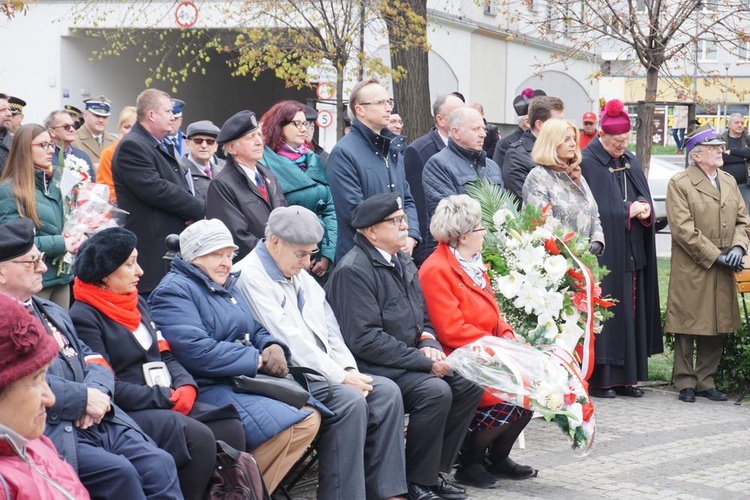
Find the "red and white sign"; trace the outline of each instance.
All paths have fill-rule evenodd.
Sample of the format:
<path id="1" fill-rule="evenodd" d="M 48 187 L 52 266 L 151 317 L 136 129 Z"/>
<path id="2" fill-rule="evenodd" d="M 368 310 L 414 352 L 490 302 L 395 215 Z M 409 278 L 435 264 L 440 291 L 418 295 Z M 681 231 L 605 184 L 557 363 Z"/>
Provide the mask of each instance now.
<path id="1" fill-rule="evenodd" d="M 177 6 L 175 10 L 175 21 L 181 28 L 186 29 L 195 25 L 198 19 L 199 12 L 197 6 L 191 1 L 182 1 Z"/>
<path id="2" fill-rule="evenodd" d="M 318 99 L 323 100 L 328 100 L 334 97 L 335 91 L 335 87 L 332 83 L 328 82 L 322 82 L 317 85 L 316 91 L 316 95 Z"/>
<path id="3" fill-rule="evenodd" d="M 332 113 L 328 110 L 320 110 L 318 113 L 318 117 L 316 121 L 317 125 L 322 128 L 327 128 L 331 126 L 334 122 Z"/>

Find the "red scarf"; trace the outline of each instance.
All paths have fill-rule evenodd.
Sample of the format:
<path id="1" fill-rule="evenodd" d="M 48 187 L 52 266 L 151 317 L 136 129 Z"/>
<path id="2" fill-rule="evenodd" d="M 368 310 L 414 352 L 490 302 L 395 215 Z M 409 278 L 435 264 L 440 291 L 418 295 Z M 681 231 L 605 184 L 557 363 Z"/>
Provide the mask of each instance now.
<path id="1" fill-rule="evenodd" d="M 76 277 L 73 286 L 74 298 L 95 308 L 109 318 L 127 328 L 129 332 L 134 332 L 139 326 L 141 322 L 141 314 L 138 308 L 138 295 L 137 290 L 127 294 L 116 294 L 100 286 L 83 282 Z"/>

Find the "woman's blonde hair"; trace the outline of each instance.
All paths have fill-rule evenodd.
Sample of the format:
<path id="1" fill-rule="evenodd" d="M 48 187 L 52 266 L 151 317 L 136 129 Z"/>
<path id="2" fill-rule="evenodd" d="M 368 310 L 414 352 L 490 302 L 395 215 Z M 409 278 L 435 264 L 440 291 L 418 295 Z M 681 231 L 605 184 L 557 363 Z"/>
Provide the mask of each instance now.
<path id="1" fill-rule="evenodd" d="M 36 190 L 35 171 L 31 151 L 33 140 L 48 130 L 37 124 L 27 124 L 20 127 L 14 136 L 5 168 L 0 178 L 0 183 L 9 179 L 15 198 L 17 210 L 20 216 L 31 219 L 38 229 L 42 226 L 36 209 Z"/>
<path id="2" fill-rule="evenodd" d="M 580 163 L 581 159 L 581 154 L 579 146 L 579 131 L 576 125 L 572 121 L 561 119 L 550 119 L 545 122 L 534 145 L 531 155 L 532 160 L 538 164 L 544 166 L 550 166 L 568 163 L 558 157 L 557 149 L 565 140 L 566 133 L 572 129 L 576 143 L 576 151 L 575 156 L 572 162 L 576 163 Z"/>
<path id="3" fill-rule="evenodd" d="M 122 126 L 126 123 L 132 121 L 136 121 L 137 115 L 137 108 L 134 106 L 125 106 L 120 113 L 117 126 L 118 132 Z"/>

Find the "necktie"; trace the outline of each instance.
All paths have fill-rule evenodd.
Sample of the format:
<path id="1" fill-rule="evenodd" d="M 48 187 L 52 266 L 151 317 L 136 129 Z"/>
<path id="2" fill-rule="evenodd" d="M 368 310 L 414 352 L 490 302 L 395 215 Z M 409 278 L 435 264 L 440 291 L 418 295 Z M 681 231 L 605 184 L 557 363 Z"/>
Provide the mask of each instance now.
<path id="1" fill-rule="evenodd" d="M 257 188 L 261 195 L 267 203 L 269 201 L 268 194 L 267 190 L 263 183 L 262 177 L 260 176 L 259 172 L 256 171 L 255 176 L 255 181 Z"/>
<path id="2" fill-rule="evenodd" d="M 203 170 L 206 176 L 210 179 L 212 179 L 212 172 L 210 166 L 206 166 Z"/>
<path id="3" fill-rule="evenodd" d="M 402 266 L 397 256 L 398 255 L 392 255 L 391 262 L 393 264 L 399 275 L 399 276 L 403 277 L 403 271 Z"/>
<path id="4" fill-rule="evenodd" d="M 98 137 L 95 137 L 96 142 L 99 148 L 101 148 L 102 144 L 102 137 L 100 136 L 96 136 Z"/>

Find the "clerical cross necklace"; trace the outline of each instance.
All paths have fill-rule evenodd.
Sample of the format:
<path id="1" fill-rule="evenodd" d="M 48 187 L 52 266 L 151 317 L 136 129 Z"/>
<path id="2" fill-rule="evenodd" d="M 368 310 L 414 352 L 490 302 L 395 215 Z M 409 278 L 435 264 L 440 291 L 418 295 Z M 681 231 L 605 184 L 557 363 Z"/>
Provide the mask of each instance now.
<path id="1" fill-rule="evenodd" d="M 628 198 L 627 189 L 627 171 L 631 168 L 630 164 L 626 161 L 624 161 L 624 167 L 609 167 L 608 169 L 610 173 L 616 174 L 618 181 L 618 185 L 620 188 L 623 195 L 623 202 L 626 202 Z M 623 175 L 619 175 L 621 171 Z"/>

